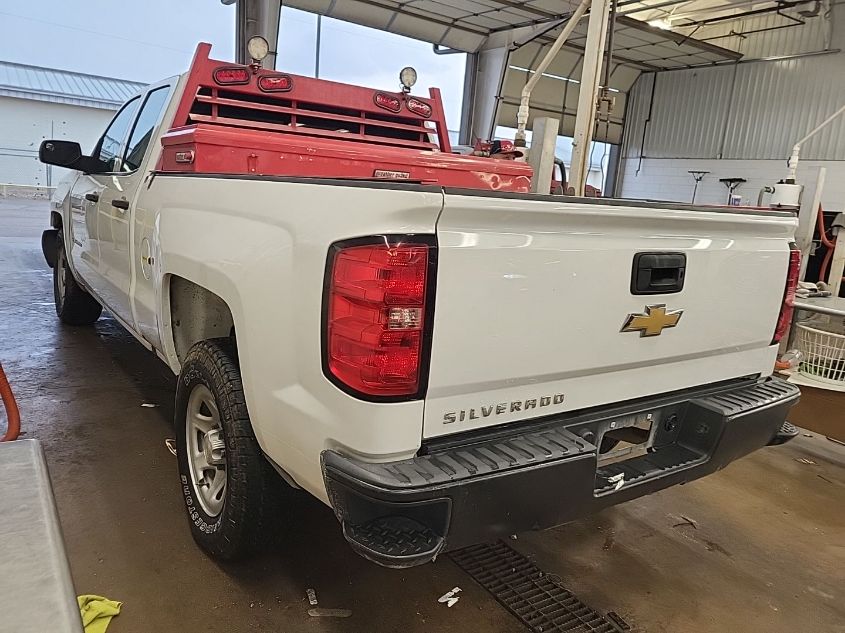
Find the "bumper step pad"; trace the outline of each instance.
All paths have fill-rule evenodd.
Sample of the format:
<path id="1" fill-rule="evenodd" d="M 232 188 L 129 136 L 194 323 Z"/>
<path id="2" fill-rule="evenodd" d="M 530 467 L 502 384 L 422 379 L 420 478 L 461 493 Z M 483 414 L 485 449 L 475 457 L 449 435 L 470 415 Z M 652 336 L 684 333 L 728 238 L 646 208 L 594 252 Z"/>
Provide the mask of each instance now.
<path id="1" fill-rule="evenodd" d="M 548 633 L 616 633 L 623 629 L 582 602 L 573 594 L 564 588 L 555 576 L 544 573 L 524 556 L 501 541 L 494 544 L 472 546 L 449 554 L 453 561 L 480 585 L 492 594 L 497 601 L 533 631 Z"/>
<path id="2" fill-rule="evenodd" d="M 444 538 L 415 520 L 400 516 L 388 516 L 378 518 L 362 525 L 344 524 L 344 535 L 352 546 L 360 553 L 369 559 L 375 553 L 380 559 L 389 558 L 398 561 L 404 560 L 433 559 L 444 545 Z M 405 566 L 397 564 L 397 567 Z"/>
<path id="3" fill-rule="evenodd" d="M 789 422 L 785 421 L 779 430 L 769 443 L 770 446 L 777 445 L 781 445 L 795 438 L 800 433 L 799 429 Z"/>

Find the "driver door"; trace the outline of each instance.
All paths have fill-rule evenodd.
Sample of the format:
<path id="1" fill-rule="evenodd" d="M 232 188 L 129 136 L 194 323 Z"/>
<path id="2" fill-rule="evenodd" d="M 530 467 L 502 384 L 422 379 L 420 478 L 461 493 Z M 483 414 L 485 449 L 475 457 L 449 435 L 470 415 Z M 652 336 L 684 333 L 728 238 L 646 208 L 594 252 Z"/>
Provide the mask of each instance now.
<path id="1" fill-rule="evenodd" d="M 75 265 L 75 271 L 85 285 L 112 310 L 114 307 L 114 296 L 102 274 L 101 267 L 102 240 L 110 240 L 110 227 L 105 227 L 101 220 L 104 207 L 103 203 L 110 204 L 106 192 L 115 171 L 120 168 L 122 153 L 131 124 L 138 109 L 140 97 L 136 97 L 126 103 L 117 113 L 98 142 L 92 154 L 103 166 L 104 173 L 81 174 L 75 182 L 70 195 L 71 220 L 69 236 L 71 244 L 65 244 L 72 252 L 71 260 Z"/>
<path id="2" fill-rule="evenodd" d="M 99 249 L 97 223 L 98 207 L 97 203 L 104 187 L 91 176 L 87 174 L 81 174 L 74 183 L 70 195 L 70 223 L 65 232 L 65 248 L 69 255 L 69 260 L 78 279 L 85 285 L 93 289 L 98 286 L 97 279 L 99 272 Z"/>
<path id="3" fill-rule="evenodd" d="M 111 310 L 127 324 L 136 328 L 132 307 L 132 229 L 135 204 L 138 192 L 146 173 L 142 166 L 152 139 L 154 130 L 168 101 L 171 85 L 167 84 L 151 88 L 140 97 L 140 106 L 120 151 L 121 159 L 109 176 L 99 202 L 98 228 L 100 236 L 100 253 L 99 268 L 108 296 L 106 300 Z"/>

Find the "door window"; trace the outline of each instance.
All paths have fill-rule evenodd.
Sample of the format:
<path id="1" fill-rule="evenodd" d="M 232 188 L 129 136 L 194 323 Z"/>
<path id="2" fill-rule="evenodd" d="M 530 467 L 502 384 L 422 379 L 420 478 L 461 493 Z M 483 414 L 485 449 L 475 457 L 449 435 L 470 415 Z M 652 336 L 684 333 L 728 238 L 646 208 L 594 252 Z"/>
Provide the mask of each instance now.
<path id="1" fill-rule="evenodd" d="M 122 171 L 129 172 L 137 170 L 141 164 L 157 123 L 167 103 L 170 85 L 155 89 L 149 93 L 139 114 L 128 143 L 124 160 Z"/>
<path id="2" fill-rule="evenodd" d="M 103 171 L 107 173 L 118 172 L 121 168 L 121 158 L 123 145 L 129 128 L 133 120 L 140 101 L 140 97 L 136 97 L 125 104 L 112 121 L 98 144 L 96 158 L 100 161 Z"/>

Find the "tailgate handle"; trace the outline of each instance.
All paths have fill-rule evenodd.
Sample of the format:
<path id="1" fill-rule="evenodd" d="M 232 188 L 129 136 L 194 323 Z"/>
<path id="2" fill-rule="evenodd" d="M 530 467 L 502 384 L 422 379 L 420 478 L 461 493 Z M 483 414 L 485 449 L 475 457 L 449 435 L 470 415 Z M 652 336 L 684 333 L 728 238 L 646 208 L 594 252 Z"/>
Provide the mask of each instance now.
<path id="1" fill-rule="evenodd" d="M 667 294 L 680 292 L 683 288 L 686 269 L 686 255 L 682 253 L 650 252 L 641 252 L 634 255 L 631 285 L 631 293 L 635 295 Z"/>

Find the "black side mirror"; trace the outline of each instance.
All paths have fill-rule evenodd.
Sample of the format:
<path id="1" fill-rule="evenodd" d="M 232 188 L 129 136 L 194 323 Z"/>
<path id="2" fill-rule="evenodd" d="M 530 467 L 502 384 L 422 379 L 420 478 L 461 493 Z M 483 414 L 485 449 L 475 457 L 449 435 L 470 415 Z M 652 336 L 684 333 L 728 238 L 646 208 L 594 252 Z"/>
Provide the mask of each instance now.
<path id="1" fill-rule="evenodd" d="M 76 142 L 61 140 L 46 140 L 41 143 L 39 150 L 39 160 L 43 163 L 81 171 L 88 174 L 107 173 L 109 167 L 96 159 L 82 154 L 80 145 Z"/>
<path id="2" fill-rule="evenodd" d="M 39 150 L 39 159 L 42 163 L 69 168 L 75 168 L 77 164 L 83 156 L 79 143 L 70 141 L 60 140 L 46 140 L 41 143 Z"/>

